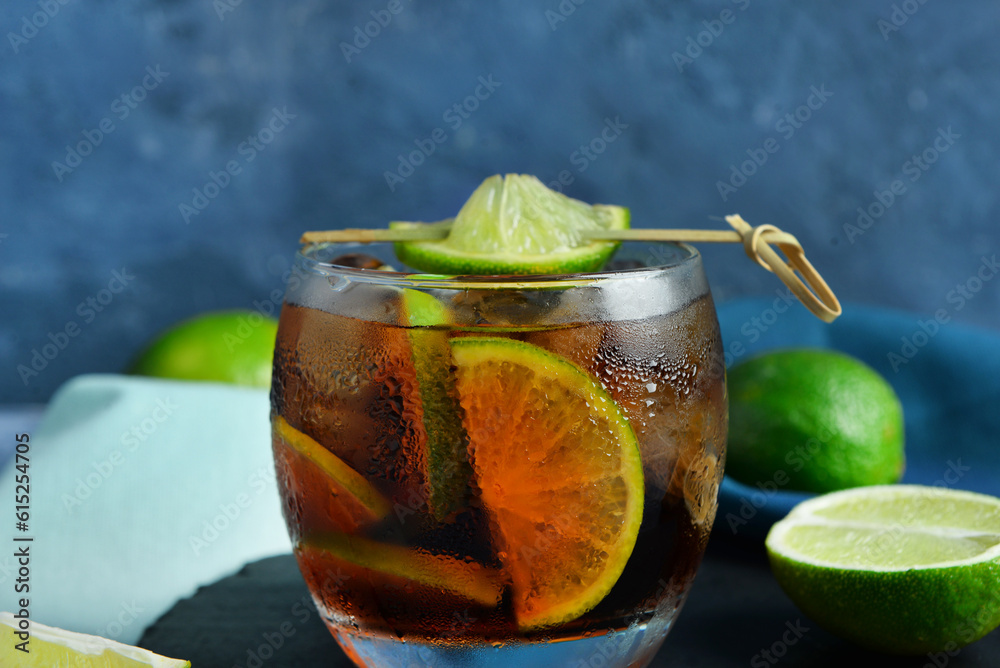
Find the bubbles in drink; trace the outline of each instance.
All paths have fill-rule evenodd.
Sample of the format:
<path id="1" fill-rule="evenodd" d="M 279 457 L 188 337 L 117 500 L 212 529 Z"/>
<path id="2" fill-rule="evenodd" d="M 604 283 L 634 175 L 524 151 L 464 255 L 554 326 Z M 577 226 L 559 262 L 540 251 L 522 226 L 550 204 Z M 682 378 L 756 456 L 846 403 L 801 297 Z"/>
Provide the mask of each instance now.
<path id="1" fill-rule="evenodd" d="M 421 431 L 416 406 L 416 381 L 408 344 L 403 330 L 338 317 L 318 310 L 287 307 L 283 311 L 275 362 L 275 402 L 289 423 L 307 433 L 361 473 L 378 482 L 412 485 L 422 466 Z"/>

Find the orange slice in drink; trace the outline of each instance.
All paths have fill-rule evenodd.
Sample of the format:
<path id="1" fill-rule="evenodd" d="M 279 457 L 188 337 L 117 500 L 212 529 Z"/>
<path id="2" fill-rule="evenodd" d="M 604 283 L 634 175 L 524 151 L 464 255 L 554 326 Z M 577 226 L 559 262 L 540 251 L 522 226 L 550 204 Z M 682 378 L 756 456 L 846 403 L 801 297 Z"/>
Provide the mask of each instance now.
<path id="1" fill-rule="evenodd" d="M 572 363 L 537 346 L 510 339 L 490 337 L 462 337 L 451 341 L 472 461 L 482 499 L 492 518 L 500 559 L 512 583 L 514 608 L 520 629 L 528 632 L 579 618 L 605 598 L 619 578 L 633 550 L 642 517 L 644 482 L 640 453 L 634 433 L 620 408 L 596 381 Z"/>
<path id="2" fill-rule="evenodd" d="M 294 428 L 282 416 L 275 416 L 272 421 L 272 428 L 275 436 L 282 442 L 317 468 L 325 477 L 333 495 L 352 507 L 352 515 L 360 515 L 370 521 L 381 519 L 392 511 L 392 503 L 382 494 L 363 476 L 312 438 Z M 357 522 L 363 524 L 368 522 Z"/>

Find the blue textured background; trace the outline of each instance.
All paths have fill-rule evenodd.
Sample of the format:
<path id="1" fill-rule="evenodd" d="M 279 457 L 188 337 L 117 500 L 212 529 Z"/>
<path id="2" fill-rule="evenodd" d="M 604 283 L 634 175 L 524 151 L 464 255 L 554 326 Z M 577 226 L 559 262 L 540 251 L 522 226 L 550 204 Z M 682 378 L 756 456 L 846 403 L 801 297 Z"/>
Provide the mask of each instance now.
<path id="1" fill-rule="evenodd" d="M 631 205 L 635 226 L 718 227 L 708 216 L 738 211 L 754 224 L 772 222 L 795 233 L 842 300 L 910 310 L 915 324 L 942 308 L 955 321 L 999 329 L 1000 281 L 986 281 L 967 299 L 955 295 L 998 250 L 1000 159 L 1000 10 L 991 0 L 896 2 L 898 30 L 888 31 L 895 4 L 888 0 L 797 3 L 750 0 L 684 3 L 578 0 L 432 3 L 400 0 L 399 12 L 348 60 L 342 47 L 391 3 L 318 0 L 263 3 L 235 0 L 9 1 L 0 10 L 0 351 L 0 402 L 43 401 L 64 379 L 85 371 L 118 371 L 155 331 L 204 309 L 259 306 L 278 287 L 302 229 L 383 225 L 391 218 L 436 219 L 452 214 L 480 180 L 496 172 L 530 172 L 550 182 L 565 170 L 572 197 Z M 780 284 L 731 247 L 703 249 L 717 298 L 773 294 Z M 778 150 L 723 202 L 717 184 L 770 138 Z M 38 375 L 23 379 L 16 369 L 73 321 L 80 331 Z M 404 182 L 388 186 L 384 175 L 439 127 L 445 139 Z M 186 220 L 179 209 L 231 160 L 239 171 L 202 211 Z M 896 179 L 905 190 L 862 235 L 844 229 Z M 54 167 L 103 120 L 115 127 L 70 173 Z M 916 181 L 906 163 L 948 129 L 959 136 Z M 266 127 L 276 107 L 295 116 L 260 152 L 240 144 Z M 833 93 L 793 132 L 781 120 L 807 102 L 812 86 Z M 476 92 L 479 76 L 501 84 L 465 119 L 448 110 Z M 627 126 L 591 161 L 576 151 L 599 137 L 607 118 Z M 122 99 L 156 66 L 169 74 L 130 109 Z M 127 285 L 98 311 L 86 305 L 124 268 Z M 23 25 L 47 6 L 52 16 L 36 17 L 37 31 Z"/>

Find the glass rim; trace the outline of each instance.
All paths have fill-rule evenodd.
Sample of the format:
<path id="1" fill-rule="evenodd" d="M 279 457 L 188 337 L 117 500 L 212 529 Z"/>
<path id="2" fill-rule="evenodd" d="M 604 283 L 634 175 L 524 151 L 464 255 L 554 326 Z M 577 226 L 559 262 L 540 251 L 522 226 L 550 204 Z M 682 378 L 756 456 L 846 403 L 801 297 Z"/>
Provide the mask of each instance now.
<path id="1" fill-rule="evenodd" d="M 296 265 L 302 265 L 310 273 L 348 278 L 360 282 L 382 285 L 402 285 L 408 287 L 418 286 L 430 288 L 455 289 L 471 288 L 478 289 L 513 288 L 523 289 L 583 286 L 610 280 L 651 277 L 675 272 L 701 262 L 701 253 L 693 246 L 684 242 L 672 242 L 625 241 L 621 244 L 643 244 L 647 246 L 670 246 L 684 252 L 675 261 L 641 267 L 561 274 L 505 275 L 447 275 L 413 271 L 392 271 L 349 267 L 318 259 L 314 255 L 333 247 L 356 250 L 367 248 L 389 246 L 391 242 L 362 243 L 358 242 L 312 244 L 298 249 L 295 255 Z"/>

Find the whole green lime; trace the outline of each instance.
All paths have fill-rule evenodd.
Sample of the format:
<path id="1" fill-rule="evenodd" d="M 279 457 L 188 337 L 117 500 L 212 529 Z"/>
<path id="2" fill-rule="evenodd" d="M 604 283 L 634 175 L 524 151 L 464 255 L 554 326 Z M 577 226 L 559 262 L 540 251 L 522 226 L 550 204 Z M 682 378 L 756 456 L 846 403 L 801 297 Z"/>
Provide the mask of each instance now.
<path id="1" fill-rule="evenodd" d="M 1000 625 L 1000 498 L 945 488 L 910 485 L 888 485 L 851 489 L 815 497 L 797 505 L 787 517 L 772 526 L 765 543 L 772 571 L 784 591 L 808 617 L 829 631 L 858 644 L 880 652 L 916 655 L 943 652 L 953 656 L 957 649 L 979 639 Z"/>
<path id="2" fill-rule="evenodd" d="M 902 408 L 898 397 L 883 377 L 859 360 L 838 352 L 816 349 L 792 349 L 766 353 L 736 366 L 729 372 L 730 422 L 726 471 L 735 479 L 750 485 L 772 481 L 784 489 L 819 493 L 861 486 L 892 483 L 900 479 L 904 465 L 904 432 Z"/>
<path id="3" fill-rule="evenodd" d="M 278 322 L 255 311 L 233 310 L 207 313 L 182 322 L 164 332 L 144 350 L 129 370 L 133 374 L 175 379 L 223 382 L 256 387 L 269 387 Z"/>

